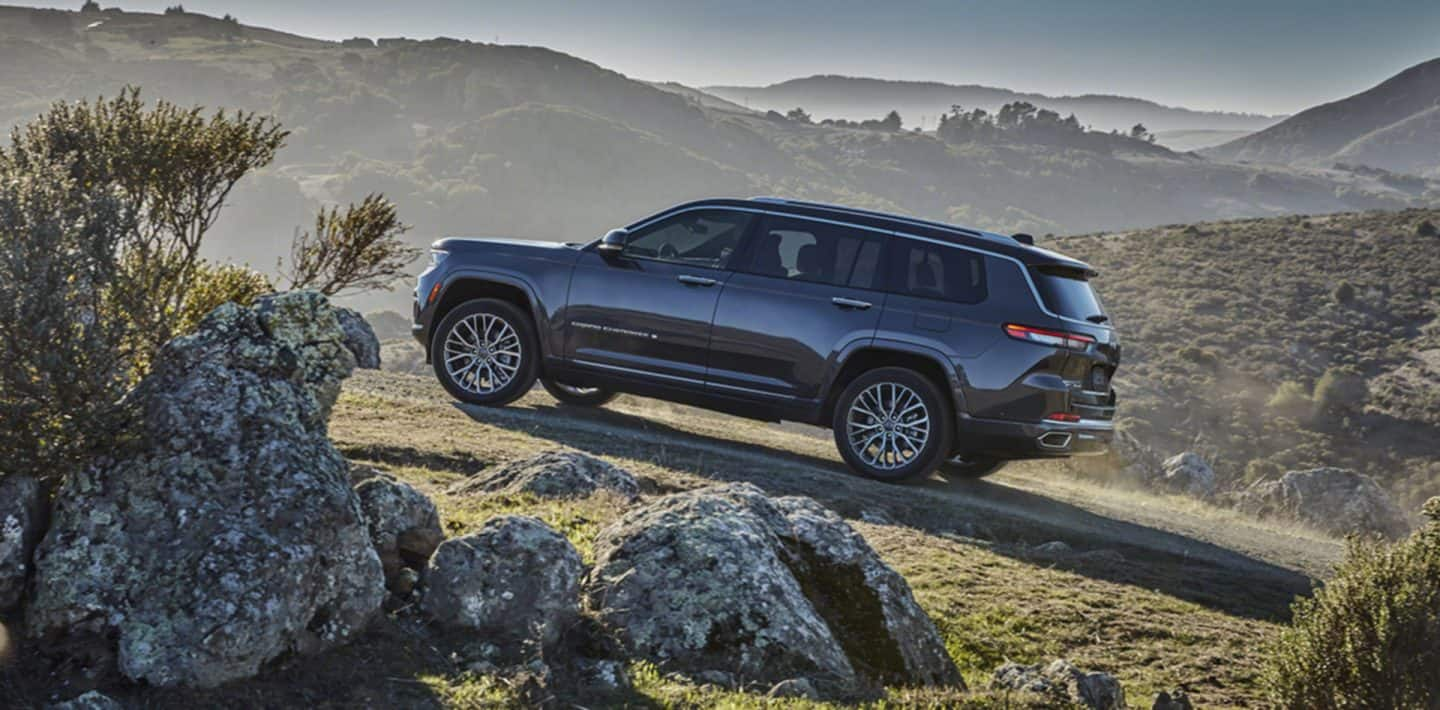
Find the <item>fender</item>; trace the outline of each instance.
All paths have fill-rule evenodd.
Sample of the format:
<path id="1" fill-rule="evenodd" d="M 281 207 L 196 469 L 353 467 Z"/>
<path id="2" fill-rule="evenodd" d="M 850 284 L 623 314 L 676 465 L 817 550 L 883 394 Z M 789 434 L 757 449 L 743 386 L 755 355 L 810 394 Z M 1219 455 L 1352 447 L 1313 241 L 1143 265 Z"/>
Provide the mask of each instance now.
<path id="1" fill-rule="evenodd" d="M 951 361 L 939 350 L 923 345 L 877 337 L 855 347 L 847 346 L 840 361 L 834 371 L 828 374 L 825 389 L 825 401 L 837 393 L 833 392 L 835 381 L 856 351 L 867 349 L 885 350 L 910 354 L 930 360 L 944 372 L 949 382 L 949 390 L 952 395 L 957 416 L 967 411 L 963 389 L 963 374 L 957 365 Z"/>
<path id="2" fill-rule="evenodd" d="M 543 357 L 550 357 L 550 344 L 546 335 L 549 331 L 550 318 L 539 295 L 539 290 L 527 275 L 518 272 L 482 267 L 467 267 L 457 269 L 445 276 L 437 302 L 442 303 L 453 287 L 468 282 L 489 282 L 517 288 L 526 294 L 530 307 Z M 429 359 L 429 342 L 433 335 L 433 329 L 439 325 L 439 318 L 433 318 L 430 325 L 430 332 L 426 333 L 427 351 L 427 362 Z"/>

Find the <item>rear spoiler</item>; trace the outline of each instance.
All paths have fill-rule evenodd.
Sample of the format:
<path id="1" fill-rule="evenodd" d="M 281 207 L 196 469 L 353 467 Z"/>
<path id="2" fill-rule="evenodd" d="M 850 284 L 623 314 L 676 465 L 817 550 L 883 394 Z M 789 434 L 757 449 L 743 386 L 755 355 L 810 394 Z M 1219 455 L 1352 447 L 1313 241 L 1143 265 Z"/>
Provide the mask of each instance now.
<path id="1" fill-rule="evenodd" d="M 1032 246 L 1035 244 L 1035 240 L 1032 235 L 1024 233 L 1011 234 L 1011 238 L 1017 242 L 1028 246 Z"/>

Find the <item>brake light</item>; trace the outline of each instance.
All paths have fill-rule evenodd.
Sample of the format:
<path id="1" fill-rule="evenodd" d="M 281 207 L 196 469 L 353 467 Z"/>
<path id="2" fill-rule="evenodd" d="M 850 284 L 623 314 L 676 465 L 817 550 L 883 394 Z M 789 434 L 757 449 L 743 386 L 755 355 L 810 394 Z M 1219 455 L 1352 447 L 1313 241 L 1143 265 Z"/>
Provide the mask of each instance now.
<path id="1" fill-rule="evenodd" d="M 1071 423 L 1077 423 L 1081 421 L 1081 417 L 1079 415 L 1071 413 L 1053 413 L 1045 417 L 1046 420 L 1053 421 Z"/>
<path id="2" fill-rule="evenodd" d="M 1051 330 L 1016 324 L 1005 324 L 1004 329 L 1006 334 L 1013 338 L 1048 346 L 1065 348 L 1075 350 L 1084 350 L 1096 342 L 1095 338 L 1083 334 Z"/>

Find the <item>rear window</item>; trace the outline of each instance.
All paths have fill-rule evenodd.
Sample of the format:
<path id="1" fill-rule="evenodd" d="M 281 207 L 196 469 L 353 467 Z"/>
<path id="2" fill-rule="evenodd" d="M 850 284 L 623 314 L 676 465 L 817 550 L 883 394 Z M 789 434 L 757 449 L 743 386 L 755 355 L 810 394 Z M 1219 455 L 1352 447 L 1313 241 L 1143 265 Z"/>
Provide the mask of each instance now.
<path id="1" fill-rule="evenodd" d="M 1036 285 L 1047 308 L 1058 315 L 1078 320 L 1086 320 L 1092 317 L 1105 315 L 1104 309 L 1089 283 L 1085 273 L 1072 269 L 1049 267 L 1036 267 L 1034 270 Z"/>

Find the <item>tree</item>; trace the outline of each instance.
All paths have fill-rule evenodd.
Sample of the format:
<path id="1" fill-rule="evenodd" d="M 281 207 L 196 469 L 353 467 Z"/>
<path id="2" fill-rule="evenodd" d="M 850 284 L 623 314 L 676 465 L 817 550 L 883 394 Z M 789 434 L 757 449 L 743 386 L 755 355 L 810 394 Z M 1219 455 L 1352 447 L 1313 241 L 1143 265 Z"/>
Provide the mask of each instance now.
<path id="1" fill-rule="evenodd" d="M 7 158 L 19 174 L 33 174 L 49 165 L 61 165 L 74 190 L 108 189 L 118 196 L 135 219 L 117 251 L 120 269 L 111 292 L 117 308 L 133 322 L 139 364 L 174 335 L 173 315 L 183 310 L 205 234 L 213 227 L 232 188 L 248 173 L 269 163 L 288 135 L 273 120 L 241 112 L 218 112 L 206 119 L 199 108 L 185 109 L 161 100 L 147 110 L 137 89 L 129 88 L 116 99 L 59 103 L 14 135 Z"/>
<path id="2" fill-rule="evenodd" d="M 805 124 L 809 124 L 813 123 L 811 115 L 806 112 L 800 107 L 796 107 L 785 114 L 786 119 L 793 122 Z"/>
<path id="3" fill-rule="evenodd" d="M 173 6 L 167 6 L 164 10 L 164 14 L 169 15 L 176 15 L 183 14 L 186 12 L 183 5 L 178 4 Z"/>
<path id="4" fill-rule="evenodd" d="M 97 13 L 101 12 L 101 8 L 99 4 L 96 0 L 86 0 L 83 4 L 80 13 Z"/>
<path id="5" fill-rule="evenodd" d="M 1139 140 L 1153 141 L 1153 137 L 1142 123 L 1136 123 L 1131 129 L 1129 133 L 1129 137 Z"/>
<path id="6" fill-rule="evenodd" d="M 419 250 L 405 244 L 401 237 L 410 228 L 399 221 L 395 206 L 381 195 L 370 194 L 359 205 L 351 204 L 342 213 L 338 208 L 322 209 L 317 217 L 314 231 L 301 234 L 293 243 L 288 277 L 294 289 L 311 288 L 329 296 L 348 290 L 365 290 L 385 288 L 397 278 L 419 254 Z"/>
<path id="7" fill-rule="evenodd" d="M 880 122 L 880 129 L 890 131 L 899 131 L 902 126 L 902 121 L 901 117 L 896 110 L 891 110 Z"/>

